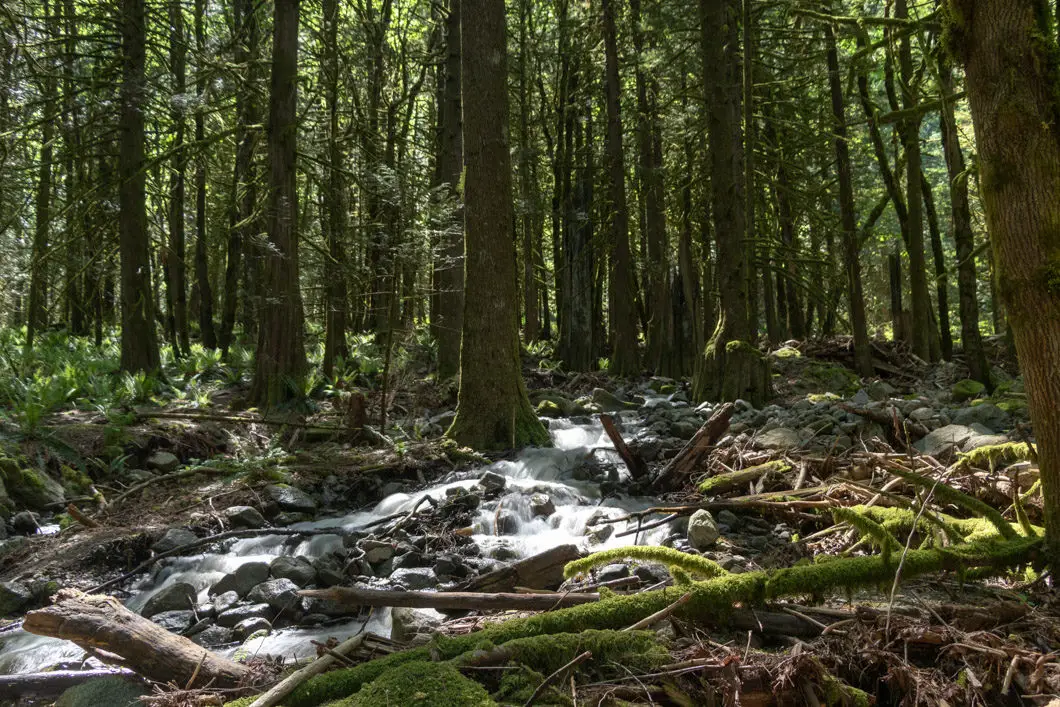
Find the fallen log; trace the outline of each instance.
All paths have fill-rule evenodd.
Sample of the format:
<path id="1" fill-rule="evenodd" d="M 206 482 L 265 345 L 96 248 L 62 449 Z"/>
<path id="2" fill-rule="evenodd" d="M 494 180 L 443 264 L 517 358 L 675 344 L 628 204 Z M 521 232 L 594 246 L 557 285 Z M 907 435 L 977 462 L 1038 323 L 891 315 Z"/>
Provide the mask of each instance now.
<path id="1" fill-rule="evenodd" d="M 138 679 L 133 672 L 125 670 L 99 669 L 79 671 L 69 670 L 33 673 L 0 676 L 0 703 L 8 704 L 29 698 L 49 701 L 56 698 L 68 689 L 93 679 L 115 677 Z"/>
<path id="2" fill-rule="evenodd" d="M 567 563 L 580 558 L 582 554 L 575 545 L 559 545 L 546 551 L 471 579 L 463 584 L 460 589 L 465 591 L 496 592 L 508 591 L 517 586 L 533 589 L 553 589 L 563 582 L 563 569 Z"/>
<path id="3" fill-rule="evenodd" d="M 728 429 L 735 408 L 732 403 L 727 403 L 719 407 L 682 449 L 666 466 L 652 484 L 652 488 L 658 492 L 674 490 L 690 475 Z"/>
<path id="4" fill-rule="evenodd" d="M 129 610 L 110 596 L 84 594 L 76 590 L 64 589 L 57 594 L 53 605 L 27 613 L 22 627 L 29 633 L 68 640 L 90 652 L 103 652 L 118 657 L 121 665 L 148 679 L 164 683 L 188 684 L 194 674 L 198 685 L 211 684 L 216 687 L 233 687 L 244 681 L 249 675 L 249 667 L 217 655 Z"/>
<path id="5" fill-rule="evenodd" d="M 278 704 L 301 684 L 310 678 L 325 671 L 336 662 L 358 649 L 365 640 L 366 634 L 359 633 L 340 644 L 313 662 L 288 676 L 252 702 L 250 707 L 274 707 Z"/>
<path id="6" fill-rule="evenodd" d="M 305 597 L 324 599 L 342 607 L 353 609 L 363 607 L 384 607 L 425 608 L 447 610 L 500 610 L 545 611 L 599 601 L 599 595 L 595 593 L 540 594 L 463 592 L 443 592 L 380 590 L 355 587 L 333 587 L 328 589 L 302 590 L 298 594 Z"/>
<path id="7" fill-rule="evenodd" d="M 647 476 L 649 471 L 645 461 L 637 454 L 631 450 L 625 442 L 612 417 L 606 414 L 601 414 L 600 419 L 605 431 L 630 473 L 631 477 L 635 481 Z"/>

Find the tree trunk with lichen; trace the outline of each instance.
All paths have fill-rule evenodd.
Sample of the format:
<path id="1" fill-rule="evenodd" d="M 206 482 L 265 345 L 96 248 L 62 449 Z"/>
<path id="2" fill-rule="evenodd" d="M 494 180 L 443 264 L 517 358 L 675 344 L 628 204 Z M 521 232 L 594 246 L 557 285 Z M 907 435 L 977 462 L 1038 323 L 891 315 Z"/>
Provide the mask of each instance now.
<path id="1" fill-rule="evenodd" d="M 745 194 L 741 184 L 742 162 L 740 153 L 739 104 L 741 87 L 738 57 L 738 31 L 739 3 L 732 0 L 699 0 L 702 27 L 703 79 L 706 99 L 715 101 L 709 108 L 712 197 L 712 214 L 717 245 L 717 277 L 720 296 L 720 313 L 714 333 L 697 363 L 692 388 L 694 398 L 727 401 L 746 399 L 757 405 L 769 398 L 770 384 L 769 364 L 752 343 L 748 314 L 747 254 L 743 243 L 745 228 L 743 201 Z"/>
<path id="2" fill-rule="evenodd" d="M 460 366 L 460 387 L 456 417 L 447 434 L 459 443 L 480 450 L 515 448 L 532 444 L 547 445 L 549 437 L 530 404 L 521 373 L 516 282 L 516 257 L 513 233 L 512 175 L 508 138 L 507 62 L 504 5 L 490 0 L 463 0 L 462 28 L 463 134 L 464 141 L 465 301 Z"/>
<path id="3" fill-rule="evenodd" d="M 1060 378 L 1055 374 L 1060 355 L 1060 229 L 1060 138 L 1056 40 L 1050 29 L 1049 2 L 1004 0 L 949 0 L 946 7 L 948 50 L 964 63 L 969 98 L 979 154 L 980 191 L 999 275 L 1000 288 L 1025 381 L 1040 461 L 1048 556 L 1055 567 L 1060 561 Z"/>

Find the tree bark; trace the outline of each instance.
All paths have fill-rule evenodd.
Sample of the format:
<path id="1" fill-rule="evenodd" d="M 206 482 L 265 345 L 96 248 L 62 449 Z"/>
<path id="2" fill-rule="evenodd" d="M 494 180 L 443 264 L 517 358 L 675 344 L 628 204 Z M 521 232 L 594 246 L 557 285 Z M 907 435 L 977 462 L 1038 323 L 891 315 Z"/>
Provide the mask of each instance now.
<path id="1" fill-rule="evenodd" d="M 1017 2 L 1010 0 L 949 0 L 952 48 L 964 63 L 980 165 L 980 191 L 1000 278 L 1002 294 L 1025 382 L 1040 462 L 1048 558 L 1053 567 L 1060 563 L 1060 378 L 1055 373 L 1060 354 L 1060 235 L 1060 145 L 1056 116 L 1060 110 L 1053 59 L 1058 48 L 1049 27 L 1045 1 Z"/>
<path id="2" fill-rule="evenodd" d="M 522 377 L 518 328 L 518 301 L 516 289 L 516 258 L 512 227 L 512 178 L 508 136 L 507 58 L 504 5 L 493 0 L 462 0 L 462 73 L 465 209 L 465 303 L 460 363 L 460 385 L 456 417 L 447 434 L 459 443 L 477 449 L 517 448 L 530 444 L 546 445 L 550 438 L 531 407 Z"/>
<path id="3" fill-rule="evenodd" d="M 120 149 L 118 173 L 119 193 L 119 243 L 121 279 L 121 366 L 124 371 L 153 373 L 160 369 L 160 359 L 155 330 L 155 305 L 151 282 L 149 240 L 147 229 L 145 197 L 145 151 L 144 117 L 146 110 L 145 91 L 146 29 L 145 0 L 122 0 L 122 66 L 120 138 Z"/>
<path id="4" fill-rule="evenodd" d="M 218 344 L 213 318 L 214 297 L 209 272 L 207 252 L 206 193 L 206 159 L 200 148 L 195 163 L 196 217 L 196 238 L 194 260 L 196 281 L 199 295 L 198 320 L 203 347 L 214 350 Z M 197 70 L 196 93 L 203 102 L 206 97 L 206 74 L 205 67 L 206 39 L 205 30 L 206 0 L 195 0 L 195 14 L 194 25 L 197 59 Z M 195 113 L 195 141 L 201 147 L 205 141 L 205 123 L 202 109 Z M 238 278 L 238 266 L 234 271 Z M 238 265 L 238 256 L 234 259 Z"/>
<path id="5" fill-rule="evenodd" d="M 307 366 L 303 340 L 303 312 L 299 281 L 298 224 L 298 194 L 296 176 L 298 29 L 300 0 L 277 0 L 275 7 L 269 127 L 269 160 L 270 164 L 268 227 L 269 250 L 264 258 L 263 291 L 268 294 L 262 301 L 255 370 L 251 397 L 263 407 L 270 408 L 303 395 L 303 380 Z"/>
<path id="6" fill-rule="evenodd" d="M 177 357 L 188 354 L 190 348 L 187 313 L 185 213 L 184 207 L 187 163 L 187 153 L 185 145 L 185 117 L 181 102 L 186 91 L 186 65 L 187 45 L 185 35 L 183 7 L 180 0 L 176 0 L 170 4 L 170 62 L 173 75 L 173 90 L 176 100 L 170 99 L 171 111 L 170 118 L 174 124 L 174 149 L 170 163 L 169 186 L 169 243 L 167 255 L 169 279 L 167 289 L 176 337 L 173 343 Z"/>
<path id="7" fill-rule="evenodd" d="M 322 63 L 328 121 L 327 144 L 327 185 L 323 203 L 325 215 L 324 219 L 328 253 L 324 268 L 326 293 L 325 328 L 325 349 L 322 367 L 324 375 L 330 378 L 333 374 L 336 358 L 349 356 L 346 338 L 347 307 L 346 262 L 344 241 L 347 229 L 347 217 L 343 173 L 344 156 L 339 140 L 339 83 L 340 79 L 338 38 L 339 6 L 336 0 L 324 0 L 322 7 L 323 20 L 324 54 Z"/>

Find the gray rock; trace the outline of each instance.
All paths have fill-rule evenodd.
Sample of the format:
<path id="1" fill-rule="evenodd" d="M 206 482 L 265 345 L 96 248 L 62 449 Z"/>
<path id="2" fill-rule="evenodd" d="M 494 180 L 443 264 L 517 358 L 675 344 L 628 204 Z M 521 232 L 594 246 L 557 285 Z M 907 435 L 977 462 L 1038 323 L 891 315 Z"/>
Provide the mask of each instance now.
<path id="1" fill-rule="evenodd" d="M 260 631 L 271 632 L 272 628 L 271 622 L 265 618 L 257 617 L 255 618 L 248 618 L 235 625 L 232 630 L 233 636 L 236 640 L 244 640 L 249 637 Z"/>
<path id="2" fill-rule="evenodd" d="M 636 403 L 626 402 L 607 390 L 602 388 L 595 388 L 591 393 L 592 401 L 598 408 L 602 412 L 618 412 L 623 410 L 632 409 L 637 407 Z"/>
<path id="3" fill-rule="evenodd" d="M 395 570 L 390 576 L 390 581 L 395 584 L 399 584 L 410 590 L 417 590 L 431 588 L 438 584 L 438 579 L 431 568 L 401 568 Z"/>
<path id="4" fill-rule="evenodd" d="M 223 514 L 233 527 L 255 529 L 264 527 L 266 523 L 265 519 L 258 510 L 250 506 L 232 506 L 224 510 Z"/>
<path id="5" fill-rule="evenodd" d="M 617 563 L 604 566 L 597 572 L 597 577 L 600 582 L 607 582 L 625 578 L 630 576 L 630 570 L 627 565 Z"/>
<path id="6" fill-rule="evenodd" d="M 273 484 L 265 487 L 265 493 L 281 510 L 296 513 L 314 514 L 317 510 L 317 502 L 303 491 L 286 484 Z"/>
<path id="7" fill-rule="evenodd" d="M 927 407 L 921 407 L 912 411 L 909 416 L 910 418 L 919 422 L 927 421 L 936 416 L 936 412 L 933 408 Z"/>
<path id="8" fill-rule="evenodd" d="M 276 612 L 267 604 L 259 604 L 245 605 L 232 608 L 218 615 L 217 620 L 217 624 L 222 627 L 231 628 L 235 626 L 240 622 L 249 618 L 271 618 Z"/>
<path id="9" fill-rule="evenodd" d="M 394 548 L 392 543 L 369 539 L 358 544 L 365 553 L 365 559 L 372 564 L 378 564 L 394 557 Z"/>
<path id="10" fill-rule="evenodd" d="M 516 514 L 510 511 L 502 510 L 496 517 L 496 533 L 500 535 L 513 535 L 518 533 L 520 525 L 520 520 Z"/>
<path id="11" fill-rule="evenodd" d="M 868 392 L 864 389 L 859 389 L 855 395 L 851 397 L 850 401 L 852 405 L 859 406 L 867 406 L 871 400 Z"/>
<path id="12" fill-rule="evenodd" d="M 180 465 L 180 459 L 169 451 L 158 450 L 151 454 L 146 461 L 146 466 L 161 473 L 169 473 L 177 470 Z"/>
<path id="13" fill-rule="evenodd" d="M 251 589 L 268 579 L 270 572 L 269 565 L 263 562 L 250 562 L 242 565 L 233 572 L 223 577 L 209 589 L 210 596 L 221 594 L 230 591 L 234 591 L 241 597 L 246 596 Z"/>
<path id="14" fill-rule="evenodd" d="M 247 596 L 248 600 L 255 603 L 265 603 L 277 610 L 283 610 L 298 604 L 299 600 L 298 593 L 299 587 L 292 580 L 284 578 L 265 581 L 259 584 L 252 589 Z"/>
<path id="15" fill-rule="evenodd" d="M 931 432 L 921 440 L 914 445 L 916 449 L 930 456 L 938 458 L 951 455 L 954 450 L 961 447 L 972 437 L 976 435 L 976 431 L 966 426 L 955 424 L 945 426 Z M 939 461 L 946 461 L 944 458 Z"/>
<path id="16" fill-rule="evenodd" d="M 428 562 L 422 553 L 416 550 L 413 550 L 393 558 L 392 567 L 394 570 L 404 568 L 424 567 L 428 566 Z"/>
<path id="17" fill-rule="evenodd" d="M 193 585 L 183 582 L 176 582 L 162 588 L 149 598 L 140 612 L 143 617 L 150 618 L 159 613 L 178 610 L 188 610 L 196 604 L 197 598 L 197 591 Z"/>
<path id="18" fill-rule="evenodd" d="M 147 686 L 116 676 L 90 680 L 70 688 L 64 692 L 56 703 L 56 707 L 135 707 L 139 707 L 142 703 L 139 698 L 148 692 Z"/>
<path id="19" fill-rule="evenodd" d="M 216 648 L 233 642 L 234 638 L 232 630 L 225 627 L 215 625 L 207 628 L 193 636 L 191 640 L 198 645 L 208 648 Z"/>
<path id="20" fill-rule="evenodd" d="M 29 511 L 21 511 L 13 516 L 11 521 L 13 529 L 17 533 L 27 535 L 36 534 L 39 528 L 39 514 Z"/>
<path id="21" fill-rule="evenodd" d="M 33 600 L 33 594 L 31 589 L 22 583 L 13 581 L 0 582 L 0 615 L 9 615 L 17 612 L 28 604 Z"/>
<path id="22" fill-rule="evenodd" d="M 1004 444 L 1011 441 L 1006 435 L 984 434 L 976 434 L 969 438 L 961 447 L 961 452 L 969 452 L 984 446 L 990 446 Z"/>
<path id="23" fill-rule="evenodd" d="M 756 446 L 764 449 L 787 450 L 797 448 L 802 443 L 802 439 L 799 433 L 791 428 L 780 427 L 760 434 L 755 439 Z"/>
<path id="24" fill-rule="evenodd" d="M 213 607 L 215 614 L 221 614 L 235 606 L 240 602 L 240 595 L 234 591 L 227 591 L 219 594 L 213 598 Z"/>
<path id="25" fill-rule="evenodd" d="M 188 629 L 194 619 L 194 612 L 190 610 L 175 610 L 161 612 L 152 616 L 151 620 L 156 624 L 171 632 L 180 633 Z"/>
<path id="26" fill-rule="evenodd" d="M 161 553 L 169 551 L 181 546 L 189 544 L 198 540 L 198 536 L 193 532 L 182 528 L 169 528 L 160 539 L 153 544 L 151 549 L 156 553 Z"/>
<path id="27" fill-rule="evenodd" d="M 693 423 L 685 421 L 680 421 L 672 424 L 669 429 L 671 436 L 684 440 L 689 440 L 697 433 L 699 426 Z"/>
<path id="28" fill-rule="evenodd" d="M 881 380 L 876 380 L 869 384 L 866 390 L 868 397 L 875 401 L 881 401 L 886 400 L 895 394 L 896 390 L 893 386 Z"/>
<path id="29" fill-rule="evenodd" d="M 314 582 L 316 578 L 316 571 L 310 561 L 302 557 L 279 556 L 270 565 L 270 573 L 274 578 L 289 579 L 300 587 L 304 587 Z"/>
<path id="30" fill-rule="evenodd" d="M 724 524 L 734 529 L 739 527 L 740 523 L 740 520 L 738 516 L 729 510 L 721 510 L 717 515 L 716 519 L 718 523 Z"/>
<path id="31" fill-rule="evenodd" d="M 507 479 L 501 475 L 491 471 L 487 471 L 479 480 L 479 484 L 487 493 L 501 490 L 505 488 L 507 483 Z"/>
<path id="32" fill-rule="evenodd" d="M 330 554 L 313 559 L 312 563 L 317 574 L 317 583 L 323 587 L 330 587 L 342 584 L 346 579 L 343 564 L 334 554 Z"/>
<path id="33" fill-rule="evenodd" d="M 556 510 L 554 503 L 548 495 L 540 493 L 535 493 L 530 498 L 530 507 L 532 514 L 536 517 L 547 517 L 552 515 Z"/>
<path id="34" fill-rule="evenodd" d="M 689 542 L 693 548 L 700 551 L 708 549 L 714 546 L 720 536 L 720 532 L 714 519 L 710 512 L 704 509 L 699 509 L 690 517 L 687 534 Z"/>
<path id="35" fill-rule="evenodd" d="M 970 426 L 977 423 L 983 425 L 993 431 L 998 431 L 1007 429 L 1011 426 L 1009 414 L 992 403 L 982 403 L 977 405 L 960 408 L 952 417 L 954 424 Z"/>
<path id="36" fill-rule="evenodd" d="M 438 557 L 433 567 L 434 574 L 439 578 L 449 580 L 466 578 L 470 573 L 470 569 L 462 561 L 459 557 L 449 554 L 443 554 Z"/>
<path id="37" fill-rule="evenodd" d="M 392 610 L 392 639 L 402 643 L 417 645 L 427 642 L 441 624 L 441 619 L 436 612 L 401 607 L 397 607 Z"/>

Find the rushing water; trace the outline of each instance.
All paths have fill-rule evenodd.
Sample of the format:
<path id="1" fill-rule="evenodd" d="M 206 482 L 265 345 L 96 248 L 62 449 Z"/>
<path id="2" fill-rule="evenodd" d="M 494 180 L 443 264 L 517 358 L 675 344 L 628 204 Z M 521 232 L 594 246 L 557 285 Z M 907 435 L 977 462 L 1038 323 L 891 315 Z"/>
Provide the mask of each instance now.
<path id="1" fill-rule="evenodd" d="M 575 480 L 575 470 L 594 454 L 616 464 L 621 478 L 627 473 L 598 420 L 584 424 L 564 419 L 549 421 L 553 448 L 528 448 L 512 460 L 499 461 L 470 475 L 466 473 L 415 493 L 396 493 L 382 500 L 372 509 L 293 526 L 299 528 L 356 530 L 389 515 L 412 510 L 426 494 L 440 501 L 452 487 L 472 488 L 487 470 L 507 477 L 506 488 L 498 497 L 480 504 L 472 538 L 486 554 L 504 544 L 512 556 L 525 557 L 568 543 L 595 550 L 631 544 L 634 536 L 617 538 L 618 532 L 601 542 L 587 537 L 588 521 L 602 517 L 615 517 L 650 505 L 650 499 L 618 496 L 602 497 L 599 481 Z M 322 534 L 299 540 L 281 536 L 264 536 L 236 541 L 221 553 L 208 553 L 166 560 L 134 584 L 126 606 L 138 611 L 157 590 L 176 582 L 187 582 L 198 588 L 200 601 L 206 603 L 210 586 L 246 562 L 269 562 L 280 554 L 314 558 L 343 548 L 342 538 L 337 534 Z M 301 658 L 316 654 L 311 639 L 351 634 L 363 628 L 377 634 L 390 635 L 390 610 L 375 610 L 369 619 L 354 619 L 344 624 L 321 627 L 276 629 L 267 637 L 254 639 L 239 647 L 241 652 Z M 83 661 L 84 652 L 73 643 L 16 631 L 0 636 L 0 674 L 35 672 L 63 664 L 74 667 Z M 548 494 L 557 510 L 548 518 L 534 517 L 529 500 L 531 492 Z M 640 544 L 657 544 L 671 532 L 667 525 L 637 535 Z M 498 535 L 495 526 L 500 505 L 507 516 L 504 535 Z M 627 434 L 636 428 L 636 412 L 622 412 Z"/>

